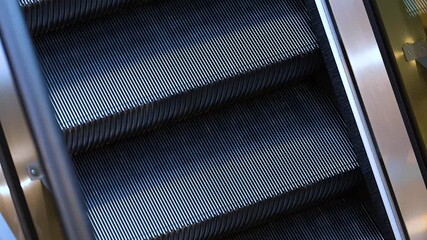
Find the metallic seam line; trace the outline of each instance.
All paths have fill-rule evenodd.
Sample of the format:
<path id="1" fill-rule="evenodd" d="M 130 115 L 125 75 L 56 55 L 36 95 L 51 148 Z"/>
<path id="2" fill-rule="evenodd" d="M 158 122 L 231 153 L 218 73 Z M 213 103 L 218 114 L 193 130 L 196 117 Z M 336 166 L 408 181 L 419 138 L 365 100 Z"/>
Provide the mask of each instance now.
<path id="1" fill-rule="evenodd" d="M 336 62 L 339 73 L 342 79 L 343 85 L 349 101 L 360 134 L 369 160 L 371 165 L 376 182 L 386 210 L 387 215 L 390 221 L 391 226 L 396 239 L 405 239 L 403 228 L 399 220 L 398 214 L 393 202 L 391 200 L 391 194 L 382 168 L 372 140 L 372 136 L 369 132 L 366 121 L 357 96 L 354 85 L 351 81 L 351 76 L 350 74 L 340 46 L 336 32 L 333 26 L 332 20 L 328 9 L 325 0 L 315 0 L 328 40 L 330 44 L 333 55 Z"/>

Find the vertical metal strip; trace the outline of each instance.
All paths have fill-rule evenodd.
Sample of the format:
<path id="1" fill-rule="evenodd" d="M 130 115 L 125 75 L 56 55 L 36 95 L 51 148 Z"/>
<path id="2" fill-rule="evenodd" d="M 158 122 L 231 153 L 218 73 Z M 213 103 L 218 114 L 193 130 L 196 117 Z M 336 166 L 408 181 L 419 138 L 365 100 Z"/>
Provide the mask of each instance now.
<path id="1" fill-rule="evenodd" d="M 357 0 L 342 1 L 338 0 L 328 0 L 340 37 L 339 42 L 333 26 L 332 17 L 326 18 L 329 11 L 325 1 L 315 0 L 322 12 L 324 24 L 327 29 L 329 40 L 334 51 L 334 56 L 340 69 L 341 75 L 359 127 L 381 195 L 395 235 L 397 239 L 406 239 L 406 234 L 412 239 L 427 239 L 427 191 L 395 96 L 388 76 L 387 71 L 372 29 L 363 1 Z M 357 103 L 356 88 L 360 96 L 361 102 Z M 368 121 L 373 135 L 370 136 L 366 121 Z M 344 49 L 348 62 L 344 58 L 340 49 Z M 352 78 L 346 66 L 350 67 L 354 78 Z M 377 155 L 374 146 L 379 150 Z M 362 103 L 365 111 L 361 108 Z"/>
<path id="2" fill-rule="evenodd" d="M 370 134 L 366 120 L 354 86 L 352 80 L 347 64 L 338 39 L 337 34 L 326 3 L 324 0 L 315 0 L 330 46 L 339 72 L 351 107 L 369 160 L 373 171 L 374 176 L 388 216 L 393 232 L 397 239 L 404 239 L 405 236 L 404 231 L 399 221 L 399 217 L 394 205 L 384 173 L 381 167 L 381 164 L 374 146 L 371 134 Z"/>

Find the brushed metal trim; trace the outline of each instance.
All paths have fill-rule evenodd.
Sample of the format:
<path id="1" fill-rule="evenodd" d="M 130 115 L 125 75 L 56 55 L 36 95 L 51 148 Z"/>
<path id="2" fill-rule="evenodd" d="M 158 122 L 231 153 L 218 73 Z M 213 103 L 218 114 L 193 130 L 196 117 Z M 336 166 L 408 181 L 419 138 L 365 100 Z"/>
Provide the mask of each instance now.
<path id="1" fill-rule="evenodd" d="M 351 102 L 357 99 L 355 89 L 359 91 L 361 104 L 363 104 L 366 114 L 366 119 L 369 123 L 378 148 L 378 156 L 375 152 L 372 138 L 364 139 L 364 143 L 367 148 L 370 161 L 394 233 L 397 239 L 406 239 L 405 230 L 411 239 L 427 239 L 427 192 L 415 154 L 409 137 L 381 54 L 364 5 L 362 0 L 328 0 L 340 37 L 343 48 L 339 48 L 337 37 L 331 44 L 340 49 L 344 49 L 349 62 L 345 62 L 342 52 L 339 56 L 337 63 L 350 67 L 354 79 L 350 78 L 348 70 L 343 82 L 351 86 L 353 79 L 355 84 L 351 90 L 351 94 L 347 93 Z M 359 125 L 359 131 L 366 136 L 369 132 L 366 123 Z M 352 106 L 356 117 L 364 115 L 359 104 L 358 109 Z M 328 12 L 324 1 L 317 0 L 325 12 Z M 381 166 L 381 162 L 385 166 L 385 173 Z M 403 221 L 399 221 L 399 211 Z M 393 192 L 396 202 L 391 197 Z M 328 25 L 332 28 L 332 21 Z M 390 184 L 386 181 L 387 176 Z"/>
<path id="2" fill-rule="evenodd" d="M 358 100 L 356 89 L 353 83 L 352 77 L 348 68 L 348 64 L 345 58 L 332 20 L 325 0 L 315 0 L 319 13 L 323 25 L 341 78 L 350 105 L 363 143 L 381 196 L 389 220 L 394 234 L 397 239 L 404 239 L 404 233 L 400 224 L 398 214 L 391 199 L 391 194 L 383 171 L 381 165 L 379 158 L 374 146 L 372 137 L 369 130 L 359 99 Z"/>
<path id="3" fill-rule="evenodd" d="M 61 229 L 58 216 L 54 207 L 51 194 L 49 193 L 40 180 L 32 181 L 28 175 L 27 170 L 28 166 L 39 159 L 29 128 L 24 116 L 23 110 L 19 102 L 17 91 L 13 82 L 11 71 L 7 66 L 9 66 L 3 46 L 0 40 L 0 113 L 0 119 L 12 158 L 27 202 L 39 239 L 62 239 L 63 235 Z"/>

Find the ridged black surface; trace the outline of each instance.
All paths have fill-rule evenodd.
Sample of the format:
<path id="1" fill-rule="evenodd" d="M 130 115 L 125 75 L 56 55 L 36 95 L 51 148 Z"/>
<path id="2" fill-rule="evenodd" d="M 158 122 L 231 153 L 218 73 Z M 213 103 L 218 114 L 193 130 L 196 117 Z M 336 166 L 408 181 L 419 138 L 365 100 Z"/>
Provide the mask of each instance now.
<path id="1" fill-rule="evenodd" d="M 91 220 L 98 238 L 105 239 L 135 239 L 151 237 L 169 233 L 168 237 L 199 238 L 218 235 L 282 212 L 345 191 L 358 182 L 357 165 L 341 119 L 325 94 L 315 83 L 306 83 L 217 110 L 202 116 L 145 134 L 136 138 L 77 155 L 74 159 Z"/>
<path id="2" fill-rule="evenodd" d="M 116 10 L 122 6 L 137 1 L 135 0 L 18 0 L 21 7 L 23 8 L 28 27 L 32 33 L 37 34 L 44 33 L 48 31 L 60 28 L 67 24 L 101 15 Z M 141 2 L 147 2 L 150 0 L 140 1 Z"/>
<path id="3" fill-rule="evenodd" d="M 224 102 L 309 75 L 317 68 L 319 61 L 318 46 L 309 25 L 309 19 L 301 1 L 283 0 L 250 1 L 216 0 L 183 0 L 149 5 L 67 28 L 36 37 L 36 45 L 58 121 L 66 136 L 68 146 L 72 152 L 77 152 L 129 134 L 155 127 L 167 121 L 205 110 Z"/>
<path id="4" fill-rule="evenodd" d="M 423 0 L 404 0 L 404 1 L 408 14 L 414 17 L 418 16 L 422 14 L 426 14 L 427 12 L 427 1 Z"/>
<path id="5" fill-rule="evenodd" d="M 301 208 L 310 206 L 320 201 L 323 201 L 333 196 L 349 190 L 360 180 L 361 176 L 359 170 L 353 170 L 337 175 L 297 189 L 285 193 L 271 198 L 261 200 L 248 206 L 216 216 L 207 220 L 190 225 L 160 236 L 161 239 L 204 239 L 221 238 L 221 234 L 233 232 L 249 228 L 261 222 L 267 221 L 271 218 L 279 214 L 284 213 L 293 212 Z"/>
<path id="6" fill-rule="evenodd" d="M 234 240 L 249 240 L 253 239 L 260 240 L 264 239 L 272 240 L 276 239 L 321 240 L 341 239 L 350 240 L 380 240 L 384 239 L 370 218 L 366 210 L 359 201 L 347 198 L 337 200 L 325 203 L 317 207 L 310 208 L 300 212 L 284 216 L 244 232 L 238 233 L 233 236 L 223 239 Z"/>

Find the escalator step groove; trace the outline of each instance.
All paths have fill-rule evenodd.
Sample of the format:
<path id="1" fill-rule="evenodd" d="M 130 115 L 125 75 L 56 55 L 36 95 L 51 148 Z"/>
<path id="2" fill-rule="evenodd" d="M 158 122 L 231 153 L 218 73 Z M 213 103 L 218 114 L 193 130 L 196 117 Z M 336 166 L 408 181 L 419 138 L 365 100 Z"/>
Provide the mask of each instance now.
<path id="1" fill-rule="evenodd" d="M 138 137 L 76 155 L 74 160 L 91 220 L 98 239 L 143 239 L 158 236 L 187 236 L 212 237 L 258 221 L 279 213 L 290 210 L 347 190 L 359 182 L 358 166 L 342 120 L 324 92 L 313 82 L 304 82 L 290 88 L 231 105 L 192 119 L 144 134 Z"/>
<path id="2" fill-rule="evenodd" d="M 356 240 L 380 240 L 384 239 L 377 228 L 362 204 L 357 200 L 348 197 L 342 199 L 326 202 L 319 206 L 307 209 L 303 211 L 280 217 L 267 223 L 246 231 L 237 233 L 232 236 L 222 239 L 233 240 L 270 239 L 268 240 L 281 239 L 321 240 L 337 239 Z"/>
<path id="3" fill-rule="evenodd" d="M 382 238 L 360 202 L 345 198 L 314 207 L 316 203 L 342 195 L 360 184 L 362 177 L 344 122 L 321 87 L 309 80 L 322 64 L 319 48 L 303 1 L 283 0 L 249 1 L 217 0 L 144 0 L 139 2 L 132 0 L 83 1 L 79 0 L 18 0 L 23 10 L 34 41 L 56 116 L 71 154 L 90 219 L 97 239 L 208 239 L 228 236 L 232 239 L 328 239 L 333 238 L 378 240 Z"/>
<path id="4" fill-rule="evenodd" d="M 196 114 L 223 103 L 289 82 L 305 78 L 314 72 L 320 64 L 320 55 L 315 37 L 310 28 L 310 21 L 302 2 L 289 0 L 247 1 L 219 0 L 179 0 L 151 4 L 106 17 L 74 25 L 35 37 L 36 47 L 59 125 L 66 135 L 66 141 L 72 153 L 83 151 L 126 136 L 157 127 L 167 122 Z"/>
<path id="5" fill-rule="evenodd" d="M 404 0 L 405 6 L 407 11 L 409 15 L 413 17 L 420 16 L 423 14 L 427 14 L 427 2 L 423 0 Z"/>
<path id="6" fill-rule="evenodd" d="M 23 9 L 29 29 L 35 34 L 39 34 L 62 27 L 67 24 L 105 14 L 115 10 L 131 2 L 137 2 L 134 0 L 104 0 L 100 1 L 92 0 L 18 0 L 20 5 Z"/>

